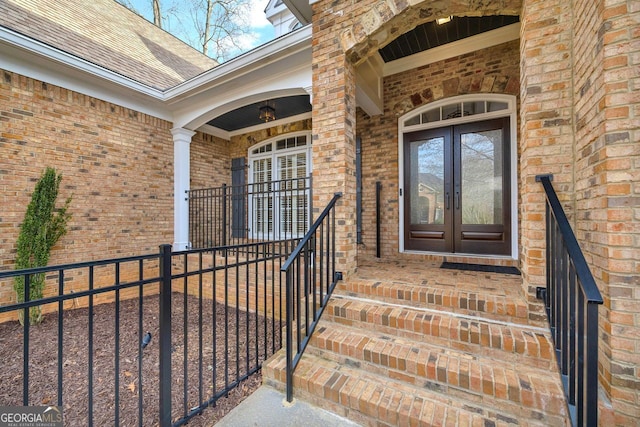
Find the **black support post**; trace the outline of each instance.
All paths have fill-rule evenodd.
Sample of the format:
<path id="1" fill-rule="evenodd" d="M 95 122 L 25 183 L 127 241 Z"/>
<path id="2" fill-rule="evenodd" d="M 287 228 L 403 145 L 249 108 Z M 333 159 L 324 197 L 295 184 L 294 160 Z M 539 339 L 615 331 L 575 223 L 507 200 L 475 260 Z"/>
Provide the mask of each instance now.
<path id="1" fill-rule="evenodd" d="M 171 257 L 172 249 L 171 245 L 160 245 L 160 275 L 161 279 L 159 299 L 160 299 L 159 316 L 159 366 L 160 370 L 159 377 L 159 424 L 163 427 L 171 427 L 171 310 L 171 284 L 172 286 Z"/>

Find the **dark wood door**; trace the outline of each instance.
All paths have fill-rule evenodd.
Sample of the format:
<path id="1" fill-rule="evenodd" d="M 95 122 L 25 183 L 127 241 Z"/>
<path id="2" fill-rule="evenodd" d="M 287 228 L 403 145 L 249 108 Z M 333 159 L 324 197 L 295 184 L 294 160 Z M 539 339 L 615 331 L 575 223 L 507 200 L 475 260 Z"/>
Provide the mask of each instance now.
<path id="1" fill-rule="evenodd" d="M 405 249 L 412 250 L 457 253 L 506 255 L 511 253 L 510 153 L 509 118 L 491 120 L 404 134 L 404 199 Z"/>

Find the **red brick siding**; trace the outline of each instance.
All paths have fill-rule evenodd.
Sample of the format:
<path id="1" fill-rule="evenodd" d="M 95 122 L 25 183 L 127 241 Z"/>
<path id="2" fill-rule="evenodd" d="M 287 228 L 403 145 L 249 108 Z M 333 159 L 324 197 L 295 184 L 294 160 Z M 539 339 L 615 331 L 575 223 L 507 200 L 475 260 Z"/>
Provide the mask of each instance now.
<path id="1" fill-rule="evenodd" d="M 229 142 L 220 138 L 198 132 L 192 138 L 190 146 L 190 189 L 197 189 L 218 187 L 225 183 L 231 185 L 231 163 L 229 155 Z"/>
<path id="2" fill-rule="evenodd" d="M 17 235 L 36 182 L 47 165 L 56 168 L 63 176 L 59 201 L 73 195 L 70 212 L 73 216 L 69 224 L 69 231 L 53 249 L 50 265 L 156 252 L 161 243 L 171 243 L 173 236 L 173 143 L 168 122 L 112 104 L 6 71 L 0 71 L 0 190 L 0 269 L 13 269 Z M 0 303 L 8 303 L 14 299 L 12 284 L 0 285 Z"/>

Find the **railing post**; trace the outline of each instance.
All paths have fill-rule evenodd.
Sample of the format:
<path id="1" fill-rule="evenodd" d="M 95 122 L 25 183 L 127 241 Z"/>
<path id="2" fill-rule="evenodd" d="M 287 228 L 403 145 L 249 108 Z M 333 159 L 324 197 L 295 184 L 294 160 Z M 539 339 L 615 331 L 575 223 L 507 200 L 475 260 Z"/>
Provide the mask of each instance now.
<path id="1" fill-rule="evenodd" d="M 170 244 L 160 245 L 160 260 L 159 271 L 161 280 L 159 298 L 159 409 L 159 422 L 160 426 L 165 427 L 171 426 L 171 317 L 172 277 L 171 260 L 172 248 Z"/>
<path id="2" fill-rule="evenodd" d="M 223 183 L 222 190 L 223 191 L 222 200 L 222 246 L 227 246 L 227 185 Z"/>
<path id="3" fill-rule="evenodd" d="M 598 423 L 598 332 L 598 302 L 586 303 L 586 333 L 587 341 L 584 353 L 586 359 L 584 363 L 585 367 L 584 372 L 586 377 L 584 380 L 586 388 L 584 403 L 584 414 L 580 414 L 589 426 L 596 426 Z M 581 394 L 584 391 L 580 390 Z"/>
<path id="4" fill-rule="evenodd" d="M 293 335 L 292 329 L 293 325 L 293 307 L 292 284 L 292 279 L 291 281 L 292 273 L 291 268 L 288 268 L 285 273 L 286 316 L 286 400 L 290 403 L 293 399 L 292 393 L 293 385 L 292 347 Z"/>
<path id="5" fill-rule="evenodd" d="M 380 210 L 381 204 L 381 197 L 382 185 L 380 181 L 377 181 L 376 184 L 376 258 L 380 258 L 381 256 L 381 208 Z"/>

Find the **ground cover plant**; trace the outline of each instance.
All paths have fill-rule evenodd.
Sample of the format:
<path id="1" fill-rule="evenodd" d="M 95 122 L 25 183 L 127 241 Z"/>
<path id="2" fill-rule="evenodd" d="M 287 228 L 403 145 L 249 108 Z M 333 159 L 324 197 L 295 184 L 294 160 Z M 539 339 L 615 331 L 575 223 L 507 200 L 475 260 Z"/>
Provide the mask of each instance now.
<path id="1" fill-rule="evenodd" d="M 91 395 L 93 402 L 93 425 L 113 424 L 118 411 L 119 425 L 137 425 L 141 414 L 144 426 L 157 425 L 159 370 L 158 335 L 158 296 L 148 296 L 141 299 L 132 299 L 120 302 L 117 317 L 115 303 L 96 305 L 93 309 L 93 326 L 89 324 L 89 308 L 65 309 L 63 317 L 62 377 L 63 411 L 66 426 L 85 426 L 89 424 L 89 371 L 91 367 L 93 385 Z M 250 313 L 204 299 L 202 303 L 195 297 L 184 298 L 182 293 L 173 293 L 172 299 L 172 417 L 174 421 L 199 404 L 201 397 L 208 398 L 265 359 L 280 343 L 279 324 L 254 313 Z M 41 324 L 29 328 L 29 405 L 57 405 L 58 363 L 58 317 L 56 313 L 45 315 Z M 5 367 L 0 372 L 0 406 L 22 405 L 23 363 L 23 327 L 17 322 L 0 323 L 0 359 Z M 242 382 L 227 395 L 189 422 L 189 426 L 211 426 L 262 384 L 259 371 Z M 146 335 L 148 343 L 142 351 L 142 363 L 138 356 L 141 343 Z M 116 389 L 120 404 L 115 408 Z M 138 322 L 142 318 L 142 335 Z M 198 381 L 201 371 L 203 382 Z M 142 396 L 141 410 L 138 404 Z M 116 343 L 116 332 L 120 335 Z"/>

